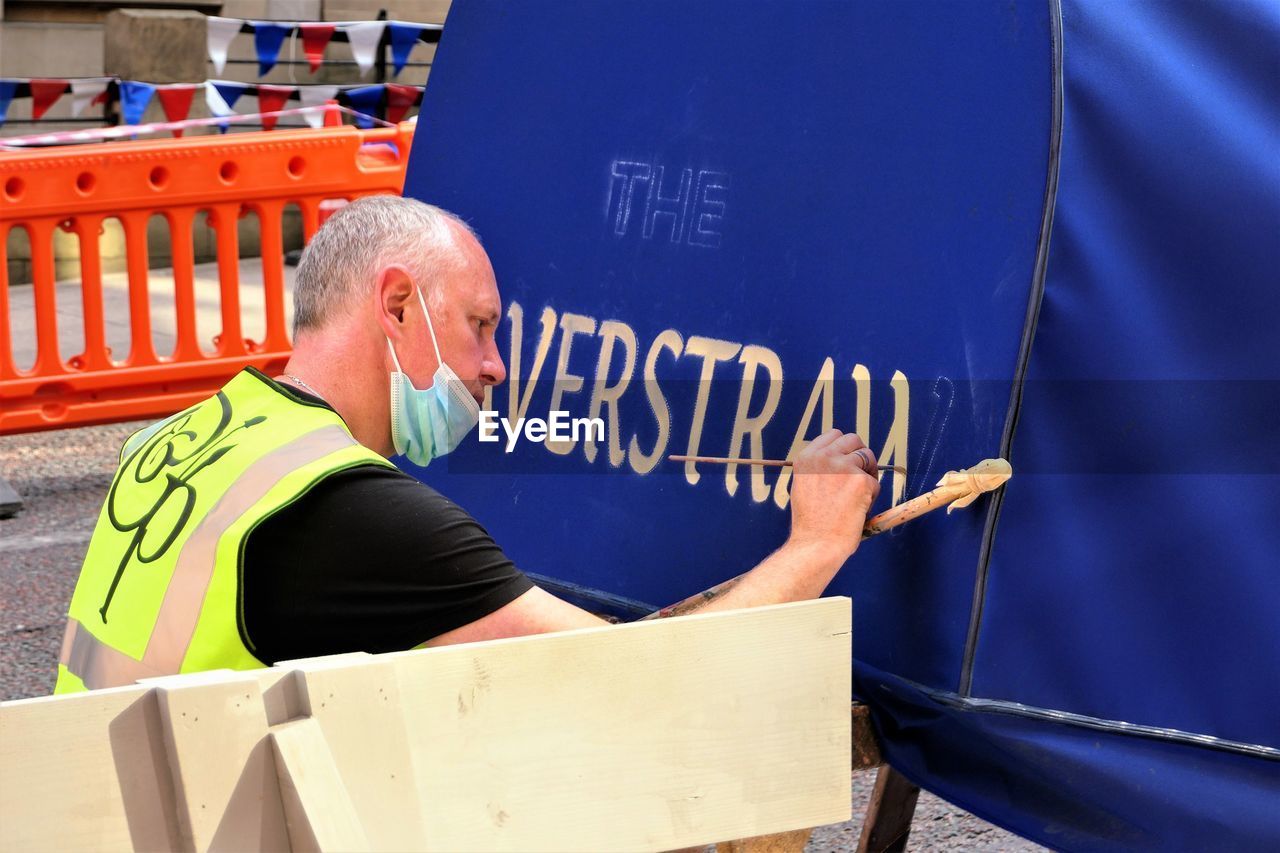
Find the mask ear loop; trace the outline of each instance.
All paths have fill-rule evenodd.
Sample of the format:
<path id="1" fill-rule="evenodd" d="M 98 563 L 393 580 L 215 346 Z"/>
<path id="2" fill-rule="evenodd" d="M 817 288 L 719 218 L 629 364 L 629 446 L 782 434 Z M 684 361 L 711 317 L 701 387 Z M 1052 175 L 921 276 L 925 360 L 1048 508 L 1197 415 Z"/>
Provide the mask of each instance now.
<path id="1" fill-rule="evenodd" d="M 397 373 L 403 374 L 403 372 L 397 358 L 394 348 L 391 343 L 389 337 L 386 337 L 387 344 Z"/>
<path id="2" fill-rule="evenodd" d="M 418 297 L 428 325 L 429 332 L 437 358 L 438 364 L 438 369 L 444 365 L 434 331 L 432 322 L 426 304 L 421 286 L 419 284 L 418 291 Z"/>
<path id="3" fill-rule="evenodd" d="M 418 287 L 418 293 L 419 301 L 427 321 L 429 333 L 433 344 L 433 348 L 437 357 L 438 367 L 444 365 L 435 335 L 432 322 L 428 311 L 426 305 L 421 287 Z M 388 348 L 397 372 L 403 374 L 403 372 L 389 337 L 386 337 Z"/>

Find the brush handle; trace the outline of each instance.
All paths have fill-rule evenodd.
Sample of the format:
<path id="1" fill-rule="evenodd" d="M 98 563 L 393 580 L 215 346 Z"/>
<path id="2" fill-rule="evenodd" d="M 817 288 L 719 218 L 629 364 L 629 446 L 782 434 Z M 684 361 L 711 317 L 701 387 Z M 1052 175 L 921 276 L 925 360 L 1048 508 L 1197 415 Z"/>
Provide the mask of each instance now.
<path id="1" fill-rule="evenodd" d="M 670 455 L 667 460 L 675 462 L 702 462 L 716 464 L 734 464 L 755 465 L 765 467 L 791 467 L 794 463 L 790 460 L 785 460 L 700 456 Z M 905 476 L 907 472 L 903 466 L 877 465 L 879 471 L 891 471 Z"/>

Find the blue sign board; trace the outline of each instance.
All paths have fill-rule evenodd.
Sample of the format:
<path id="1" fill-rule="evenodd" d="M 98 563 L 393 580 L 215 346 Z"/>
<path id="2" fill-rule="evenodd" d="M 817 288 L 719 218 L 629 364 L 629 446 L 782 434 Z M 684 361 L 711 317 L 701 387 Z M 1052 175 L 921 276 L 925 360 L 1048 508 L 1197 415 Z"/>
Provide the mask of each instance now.
<path id="1" fill-rule="evenodd" d="M 510 3 L 456 0 L 424 100 L 405 193 L 452 210 L 475 226 L 491 255 L 505 306 L 499 341 L 510 376 L 490 400 L 501 417 L 601 417 L 605 434 L 505 447 L 473 440 L 418 475 L 474 513 L 518 564 L 558 594 L 634 617 L 748 570 L 786 538 L 789 473 L 784 469 L 668 462 L 668 454 L 786 458 L 830 424 L 862 435 L 882 459 L 909 471 L 885 476 L 879 509 L 929 490 L 944 472 L 1003 455 L 1016 472 L 1005 492 L 950 515 L 934 514 L 862 545 L 828 590 L 854 598 L 855 688 L 872 708 L 890 760 L 911 778 L 987 818 L 1049 845 L 1085 849 L 1208 845 L 1225 837 L 1256 844 L 1280 842 L 1280 589 L 1274 555 L 1280 552 L 1280 362 L 1275 355 L 1280 316 L 1280 189 L 1275 6 L 1232 2 L 886 2 Z"/>

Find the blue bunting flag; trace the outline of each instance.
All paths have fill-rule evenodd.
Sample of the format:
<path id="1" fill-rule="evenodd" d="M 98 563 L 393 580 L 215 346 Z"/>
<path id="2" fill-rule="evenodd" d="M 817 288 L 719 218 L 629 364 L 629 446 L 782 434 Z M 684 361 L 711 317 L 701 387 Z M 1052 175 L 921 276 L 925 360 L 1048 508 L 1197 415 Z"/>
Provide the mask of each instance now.
<path id="1" fill-rule="evenodd" d="M 8 80 L 0 80 L 0 126 L 3 126 L 6 116 L 8 108 L 18 84 L 16 81 Z"/>
<path id="2" fill-rule="evenodd" d="M 285 37 L 292 32 L 294 27 L 267 22 L 253 21 L 254 39 L 259 68 L 257 76 L 262 76 L 268 73 L 276 64 L 281 46 Z"/>
<path id="3" fill-rule="evenodd" d="M 372 85 L 364 87 L 349 89 L 343 93 L 357 114 L 354 118 L 358 126 L 365 129 L 372 128 L 374 123 L 373 118 L 381 102 L 385 87 L 381 85 Z"/>
<path id="4" fill-rule="evenodd" d="M 155 93 L 156 87 L 149 83 L 134 81 L 121 81 L 119 85 L 123 119 L 126 125 L 136 125 L 141 123 L 146 109 Z"/>
<path id="5" fill-rule="evenodd" d="M 394 69 L 394 73 L 398 75 L 407 63 L 411 52 L 419 37 L 424 27 L 412 24 L 393 22 L 389 24 Z"/>
<path id="6" fill-rule="evenodd" d="M 213 84 L 214 88 L 226 104 L 228 108 L 233 108 L 235 103 L 246 89 L 248 85 L 239 83 L 220 81 Z"/>

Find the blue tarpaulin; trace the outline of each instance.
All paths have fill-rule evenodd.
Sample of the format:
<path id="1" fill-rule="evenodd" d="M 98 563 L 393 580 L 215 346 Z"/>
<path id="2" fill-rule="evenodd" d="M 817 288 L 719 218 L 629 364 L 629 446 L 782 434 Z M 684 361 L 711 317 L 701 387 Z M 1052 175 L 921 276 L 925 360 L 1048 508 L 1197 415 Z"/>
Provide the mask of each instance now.
<path id="1" fill-rule="evenodd" d="M 1003 455 L 1016 471 L 1005 491 L 947 517 L 937 513 L 863 545 L 829 589 L 853 597 L 856 696 L 870 705 L 889 760 L 911 779 L 985 818 L 1050 846 L 1080 850 L 1280 847 L 1280 304 L 1280 6 L 1260 0 L 897 2 L 506 3 L 456 0 L 450 14 L 421 112 L 405 193 L 459 212 L 484 238 L 505 300 L 500 344 L 511 377 L 491 401 L 501 416 L 545 416 L 553 409 L 606 420 L 604 439 L 503 447 L 474 441 L 418 474 L 477 515 L 520 566 L 566 598 L 633 616 L 748 570 L 787 536 L 787 474 L 774 469 L 672 464 L 666 454 L 784 457 L 828 423 L 861 433 L 883 461 L 907 466 L 908 476 L 886 475 L 879 508 L 928 490 L 945 471 Z"/>

